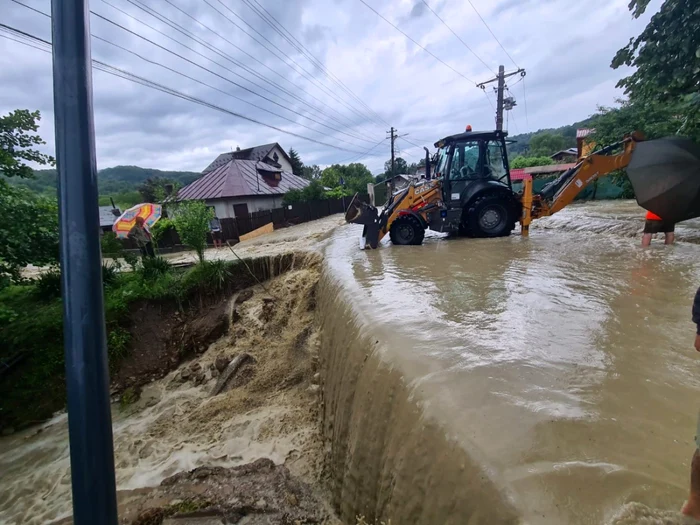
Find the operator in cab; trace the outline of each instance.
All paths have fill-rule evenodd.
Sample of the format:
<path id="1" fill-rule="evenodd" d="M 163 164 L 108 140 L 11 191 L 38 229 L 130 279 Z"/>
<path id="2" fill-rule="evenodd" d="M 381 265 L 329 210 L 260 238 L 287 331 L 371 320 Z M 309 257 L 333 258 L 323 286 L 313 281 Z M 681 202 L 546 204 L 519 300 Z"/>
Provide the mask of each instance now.
<path id="1" fill-rule="evenodd" d="M 660 217 L 650 211 L 648 211 L 645 218 L 645 222 L 642 239 L 642 247 L 649 247 L 653 238 L 658 233 L 664 233 L 665 237 L 665 244 L 670 245 L 674 243 L 675 239 L 675 224 L 669 221 L 665 221 Z"/>

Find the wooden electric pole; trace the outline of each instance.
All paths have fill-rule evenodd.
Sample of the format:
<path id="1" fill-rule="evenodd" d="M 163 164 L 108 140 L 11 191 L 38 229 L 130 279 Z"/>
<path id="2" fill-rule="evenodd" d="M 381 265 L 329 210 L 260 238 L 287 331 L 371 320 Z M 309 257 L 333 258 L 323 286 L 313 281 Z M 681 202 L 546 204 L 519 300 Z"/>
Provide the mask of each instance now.
<path id="1" fill-rule="evenodd" d="M 388 133 L 390 133 L 391 145 L 391 176 L 392 180 L 395 175 L 396 175 L 395 170 L 395 149 L 394 145 L 396 137 L 395 130 L 392 126 Z"/>
<path id="2" fill-rule="evenodd" d="M 505 69 L 503 65 L 500 65 L 498 75 L 494 78 L 476 85 L 484 90 L 487 83 L 497 82 L 497 86 L 496 90 L 497 94 L 496 121 L 496 130 L 501 131 L 503 128 L 503 113 L 505 104 L 504 103 L 504 92 L 506 87 L 505 83 L 505 79 L 514 75 L 519 74 L 523 78 L 526 74 L 525 70 L 521 68 L 515 71 L 509 73 L 505 73 Z M 515 105 L 510 98 L 512 105 Z M 512 107 L 506 109 L 512 109 Z"/>

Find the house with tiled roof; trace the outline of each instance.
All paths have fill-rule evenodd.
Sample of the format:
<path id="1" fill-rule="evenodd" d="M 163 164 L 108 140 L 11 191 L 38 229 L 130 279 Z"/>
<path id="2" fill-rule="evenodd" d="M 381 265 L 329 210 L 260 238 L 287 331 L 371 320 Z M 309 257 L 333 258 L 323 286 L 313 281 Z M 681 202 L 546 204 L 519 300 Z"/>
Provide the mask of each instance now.
<path id="1" fill-rule="evenodd" d="M 289 157 L 277 143 L 220 154 L 202 173 L 201 177 L 179 190 L 177 200 L 202 200 L 209 206 L 213 207 L 218 218 L 246 217 L 253 212 L 281 207 L 284 194 L 293 189 L 302 189 L 308 185 L 309 181 L 293 174 Z"/>

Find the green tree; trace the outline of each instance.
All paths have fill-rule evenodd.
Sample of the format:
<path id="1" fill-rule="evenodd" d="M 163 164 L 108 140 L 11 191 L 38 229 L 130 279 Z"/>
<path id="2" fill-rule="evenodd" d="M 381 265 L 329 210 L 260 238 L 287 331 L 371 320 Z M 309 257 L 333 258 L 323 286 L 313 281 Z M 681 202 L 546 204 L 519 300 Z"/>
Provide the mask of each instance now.
<path id="1" fill-rule="evenodd" d="M 626 46 L 618 51 L 611 63 L 611 67 L 616 69 L 624 65 L 636 68 L 634 72 L 617 83 L 633 101 L 637 98 L 648 100 L 666 100 L 697 93 L 700 82 L 700 16 L 700 3 L 696 0 L 665 0 L 661 7 L 638 37 L 632 38 Z M 649 0 L 630 0 L 629 7 L 636 19 L 642 15 L 649 4 Z"/>
<path id="2" fill-rule="evenodd" d="M 58 211 L 56 199 L 38 195 L 25 188 L 10 185 L 5 180 L 0 180 L 0 207 L 3 216 L 0 222 L 0 282 L 11 280 L 20 280 L 22 269 L 29 264 L 40 266 L 53 264 L 57 264 L 59 255 Z"/>
<path id="3" fill-rule="evenodd" d="M 204 251 L 206 247 L 206 241 L 210 220 L 214 218 L 214 212 L 211 208 L 207 207 L 203 201 L 195 200 L 179 202 L 173 212 L 172 222 L 182 242 L 189 247 L 196 251 L 200 263 L 204 262 Z"/>
<path id="4" fill-rule="evenodd" d="M 322 200 L 327 198 L 324 186 L 320 181 L 315 180 L 301 190 L 297 189 L 291 190 L 284 195 L 283 202 L 285 204 L 291 204 L 299 202 L 307 202 L 315 200 Z"/>
<path id="5" fill-rule="evenodd" d="M 304 165 L 300 158 L 299 154 L 292 148 L 290 148 L 289 153 L 288 152 L 291 162 L 293 174 L 301 177 L 304 173 Z"/>
<path id="6" fill-rule="evenodd" d="M 179 186 L 176 182 L 169 179 L 156 176 L 147 178 L 137 189 L 142 198 L 142 202 L 148 202 L 153 203 L 158 202 L 162 202 L 168 197 L 177 193 Z"/>
<path id="7" fill-rule="evenodd" d="M 40 111 L 31 112 L 27 110 L 16 110 L 0 118 L 0 172 L 8 177 L 32 178 L 33 170 L 24 162 L 32 162 L 43 165 L 54 163 L 54 159 L 50 156 L 42 153 L 33 147 L 45 144 L 44 140 L 36 133 L 39 127 Z"/>
<path id="8" fill-rule="evenodd" d="M 511 169 L 517 169 L 537 166 L 541 166 L 550 165 L 554 164 L 553 160 L 548 156 L 538 157 L 527 157 L 520 155 L 511 160 L 510 165 Z"/>
<path id="9" fill-rule="evenodd" d="M 394 164 L 394 171 L 392 175 L 391 162 L 391 159 L 387 160 L 384 165 L 385 173 L 385 179 L 393 176 L 393 175 L 404 174 L 408 174 L 408 165 L 406 161 L 401 157 L 396 157 Z"/>
<path id="10" fill-rule="evenodd" d="M 327 188 L 331 189 L 340 186 L 340 180 L 342 177 L 342 173 L 337 168 L 338 165 L 334 165 L 324 169 L 321 174 L 320 181 L 321 185 Z"/>
<path id="11" fill-rule="evenodd" d="M 314 165 L 310 166 L 304 166 L 302 172 L 302 177 L 308 180 L 318 180 L 321 176 L 321 171 L 322 171 L 318 165 Z"/>
<path id="12" fill-rule="evenodd" d="M 528 155 L 530 157 L 535 157 L 550 156 L 555 153 L 564 149 L 575 146 L 575 139 L 568 139 L 561 135 L 549 133 L 540 133 L 533 136 L 530 140 Z"/>

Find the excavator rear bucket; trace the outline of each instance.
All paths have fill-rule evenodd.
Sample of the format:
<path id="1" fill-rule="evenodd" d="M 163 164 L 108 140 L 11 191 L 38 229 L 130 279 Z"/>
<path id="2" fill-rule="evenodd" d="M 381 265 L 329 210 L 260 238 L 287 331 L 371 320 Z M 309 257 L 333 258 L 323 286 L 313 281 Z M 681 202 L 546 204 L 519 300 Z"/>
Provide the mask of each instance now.
<path id="1" fill-rule="evenodd" d="M 378 244 L 379 232 L 379 214 L 377 209 L 372 205 L 362 202 L 356 193 L 346 211 L 345 218 L 346 222 L 356 224 L 364 225 L 362 237 L 360 243 L 360 248 L 364 249 L 367 247 L 376 248 Z"/>

